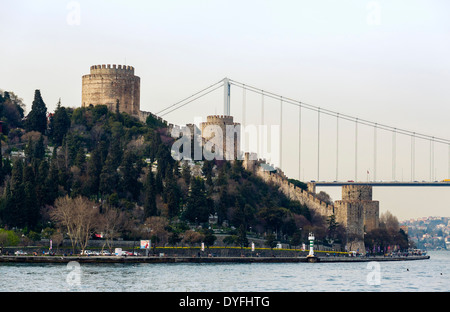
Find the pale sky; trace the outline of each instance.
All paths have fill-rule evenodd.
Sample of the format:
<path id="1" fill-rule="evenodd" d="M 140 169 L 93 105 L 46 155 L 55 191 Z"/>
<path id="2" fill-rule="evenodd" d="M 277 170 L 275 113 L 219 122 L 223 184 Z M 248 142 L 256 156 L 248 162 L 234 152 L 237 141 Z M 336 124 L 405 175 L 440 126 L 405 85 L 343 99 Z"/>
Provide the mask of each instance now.
<path id="1" fill-rule="evenodd" d="M 22 98 L 30 111 L 35 89 L 40 89 L 49 111 L 53 111 L 60 97 L 64 106 L 81 107 L 81 75 L 88 74 L 91 64 L 118 64 L 135 66 L 135 75 L 141 77 L 141 109 L 155 113 L 226 77 L 274 93 L 344 114 L 420 133 L 450 139 L 450 87 L 450 1 L 367 1 L 361 0 L 339 1 L 73 1 L 18 1 L 0 3 L 0 89 L 12 91 Z M 288 176 L 307 181 L 317 179 L 317 114 L 305 111 L 302 116 L 302 163 L 299 177 L 298 152 L 298 107 L 283 105 L 283 155 L 282 168 Z M 449 216 L 450 188 L 420 189 L 374 189 L 374 199 L 380 200 L 380 212 L 389 210 L 401 220 L 433 215 Z M 331 181 L 336 179 L 336 120 L 323 116 L 321 120 L 320 179 Z M 191 123 L 197 117 L 223 113 L 223 90 L 219 90 L 163 118 L 177 124 Z M 341 122 L 339 142 L 339 180 L 346 180 L 355 178 L 354 124 Z M 373 147 L 373 128 L 358 127 L 358 178 L 364 181 L 374 173 Z M 377 135 L 377 180 L 392 180 L 392 134 L 379 131 Z M 403 139 L 398 136 L 395 179 L 411 180 L 410 138 Z M 429 143 L 416 141 L 415 180 L 428 180 L 431 164 Z M 449 146 L 435 144 L 434 148 L 433 181 L 449 178 Z M 261 97 L 247 95 L 247 123 L 259 124 Z M 242 120 L 242 93 L 239 88 L 231 87 L 231 112 L 237 122 Z M 265 119 L 268 124 L 279 124 L 280 112 L 277 101 L 265 99 Z M 334 199 L 340 199 L 340 189 L 326 188 Z"/>

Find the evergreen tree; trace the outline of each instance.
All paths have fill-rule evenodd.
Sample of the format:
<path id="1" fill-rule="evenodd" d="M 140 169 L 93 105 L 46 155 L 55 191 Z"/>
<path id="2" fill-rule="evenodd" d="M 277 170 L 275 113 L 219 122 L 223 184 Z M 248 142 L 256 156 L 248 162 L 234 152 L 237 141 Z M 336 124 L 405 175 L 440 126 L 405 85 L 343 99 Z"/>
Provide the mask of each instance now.
<path id="1" fill-rule="evenodd" d="M 106 196 L 110 195 L 116 192 L 118 187 L 119 177 L 117 171 L 117 167 L 114 167 L 112 157 L 108 156 L 110 155 L 109 153 L 102 170 L 100 176 L 99 187 L 99 191 L 101 195 Z"/>
<path id="2" fill-rule="evenodd" d="M 198 177 L 191 178 L 191 187 L 187 201 L 186 209 L 183 217 L 187 220 L 191 222 L 197 222 L 202 223 L 208 221 L 211 210 L 211 202 L 207 199 L 205 184 L 203 179 Z"/>
<path id="3" fill-rule="evenodd" d="M 191 171 L 188 164 L 186 162 L 182 167 L 182 174 L 181 174 L 183 178 L 184 179 L 186 184 L 189 185 L 190 183 L 191 175 Z"/>
<path id="4" fill-rule="evenodd" d="M 43 134 L 46 132 L 47 126 L 47 109 L 45 104 L 41 96 L 40 90 L 35 90 L 35 94 L 30 113 L 27 115 L 26 124 L 26 131 L 37 131 Z"/>
<path id="5" fill-rule="evenodd" d="M 24 150 L 25 158 L 27 163 L 31 163 L 31 159 L 33 158 L 34 154 L 33 152 L 34 150 L 33 142 L 32 141 L 31 136 L 30 136 Z"/>
<path id="6" fill-rule="evenodd" d="M 49 166 L 47 161 L 46 160 L 42 160 L 39 164 L 38 169 L 36 172 L 35 181 L 35 187 L 36 197 L 37 203 L 39 207 L 43 207 L 48 201 L 49 191 L 49 186 L 47 182 L 47 180 L 49 173 Z"/>
<path id="7" fill-rule="evenodd" d="M 16 227 L 23 228 L 27 223 L 26 209 L 25 203 L 23 182 L 23 165 L 21 159 L 16 159 L 14 162 L 11 179 L 6 190 L 4 199 L 5 203 L 4 205 L 3 220 L 8 226 L 12 227 Z"/>
<path id="8" fill-rule="evenodd" d="M 33 152 L 34 158 L 40 161 L 44 159 L 45 155 L 45 151 L 44 140 L 43 136 L 41 135 L 38 141 L 34 146 Z"/>
<path id="9" fill-rule="evenodd" d="M 239 227 L 237 238 L 237 242 L 236 242 L 241 248 L 249 246 L 248 245 L 248 241 L 246 233 L 246 228 L 244 224 L 241 224 Z"/>
<path id="10" fill-rule="evenodd" d="M 125 197 L 131 196 L 132 201 L 137 199 L 141 188 L 139 180 L 140 174 L 141 174 L 142 164 L 137 158 L 133 152 L 127 151 L 124 154 L 122 162 L 120 169 L 121 177 L 120 188 L 125 195 Z"/>
<path id="11" fill-rule="evenodd" d="M 2 135 L 0 132 L 0 186 L 2 186 L 4 181 L 4 177 L 3 162 L 2 144 Z"/>
<path id="12" fill-rule="evenodd" d="M 58 196 L 59 190 L 59 171 L 57 167 L 57 161 L 55 157 L 50 164 L 50 167 L 48 171 L 48 174 L 45 180 L 46 189 L 46 193 L 43 202 L 44 204 L 53 205 L 54 202 Z"/>
<path id="13" fill-rule="evenodd" d="M 181 197 L 181 191 L 173 175 L 168 175 L 166 178 L 165 184 L 165 188 L 164 192 L 165 196 L 164 195 L 166 204 L 167 202 L 168 208 L 168 213 L 170 218 L 174 217 L 178 214 L 179 210 L 180 203 Z"/>
<path id="14" fill-rule="evenodd" d="M 68 131 L 70 127 L 71 121 L 70 123 L 70 118 L 65 107 L 61 106 L 61 101 L 59 100 L 57 107 L 53 115 L 50 120 L 50 136 L 53 143 L 57 146 L 61 145 L 64 137 Z"/>
<path id="15" fill-rule="evenodd" d="M 156 197 L 155 182 L 154 175 L 151 169 L 151 167 L 148 173 L 144 187 L 144 217 L 146 218 L 157 215 Z"/>
<path id="16" fill-rule="evenodd" d="M 25 166 L 24 170 L 22 186 L 24 192 L 23 201 L 23 207 L 24 225 L 31 229 L 35 227 L 38 221 L 40 213 L 40 207 L 37 199 L 35 185 L 35 175 L 32 166 Z"/>
<path id="17" fill-rule="evenodd" d="M 102 170 L 102 163 L 100 147 L 93 150 L 87 164 L 87 175 L 88 179 L 87 184 L 88 193 L 97 197 L 99 193 L 100 177 Z"/>

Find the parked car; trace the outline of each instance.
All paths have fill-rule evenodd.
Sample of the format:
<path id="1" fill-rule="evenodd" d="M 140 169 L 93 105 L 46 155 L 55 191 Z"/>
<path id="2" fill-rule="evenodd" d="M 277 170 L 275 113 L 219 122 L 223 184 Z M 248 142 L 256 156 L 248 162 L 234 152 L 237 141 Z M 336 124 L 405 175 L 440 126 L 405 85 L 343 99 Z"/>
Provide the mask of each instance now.
<path id="1" fill-rule="evenodd" d="M 16 250 L 14 254 L 17 255 L 27 255 L 27 253 L 21 250 L 18 250 L 17 252 Z"/>

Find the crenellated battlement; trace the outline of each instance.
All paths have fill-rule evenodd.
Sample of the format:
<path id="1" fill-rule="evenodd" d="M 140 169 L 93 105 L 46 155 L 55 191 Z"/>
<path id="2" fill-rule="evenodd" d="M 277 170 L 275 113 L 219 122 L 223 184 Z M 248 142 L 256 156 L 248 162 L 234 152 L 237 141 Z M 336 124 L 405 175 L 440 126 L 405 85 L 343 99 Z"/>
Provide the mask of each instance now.
<path id="1" fill-rule="evenodd" d="M 133 116 L 138 116 L 140 109 L 140 78 L 134 75 L 134 67 L 126 65 L 104 64 L 90 66 L 90 74 L 82 75 L 82 106 L 85 107 L 92 105 L 106 105 L 110 110 L 114 111 L 118 108 L 120 112 L 125 112 Z"/>
<path id="2" fill-rule="evenodd" d="M 207 120 L 206 120 L 205 124 L 230 124 L 228 125 L 235 124 L 239 124 L 233 122 L 233 116 L 225 115 L 209 115 L 211 116 L 207 116 Z"/>
<path id="3" fill-rule="evenodd" d="M 134 75 L 134 67 L 127 65 L 105 64 L 101 64 L 103 65 L 94 65 L 90 67 L 90 72 L 92 76 L 92 74 L 107 75 L 115 75 L 119 74 L 124 75 Z"/>
<path id="4" fill-rule="evenodd" d="M 347 246 L 351 250 L 364 250 L 364 230 L 369 231 L 379 227 L 379 201 L 372 201 L 372 187 L 355 185 L 348 186 L 344 186 L 342 190 L 342 200 L 338 200 L 331 204 L 325 202 L 319 199 L 315 192 L 315 188 L 308 184 L 308 190 L 304 190 L 290 182 L 281 169 L 268 165 L 264 159 L 258 159 L 256 154 L 252 153 L 245 153 L 243 165 L 245 169 L 257 175 L 267 182 L 278 186 L 279 190 L 292 200 L 296 200 L 323 216 L 327 217 L 335 214 L 337 222 L 341 224 L 346 228 L 352 239 L 347 242 Z"/>

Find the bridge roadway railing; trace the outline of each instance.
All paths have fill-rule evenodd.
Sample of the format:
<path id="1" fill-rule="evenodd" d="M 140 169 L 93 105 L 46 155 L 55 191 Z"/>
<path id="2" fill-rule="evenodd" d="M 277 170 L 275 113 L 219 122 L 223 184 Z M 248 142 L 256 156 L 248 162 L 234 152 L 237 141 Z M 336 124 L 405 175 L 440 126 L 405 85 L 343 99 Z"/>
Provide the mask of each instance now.
<path id="1" fill-rule="evenodd" d="M 310 181 L 316 186 L 333 186 L 356 185 L 367 185 L 376 187 L 378 186 L 383 187 L 391 187 L 395 186 L 400 187 L 450 187 L 450 181 L 448 182 L 398 182 L 394 181 L 390 182 L 389 181 L 383 182 L 352 182 L 348 181 L 346 182 L 342 181 L 342 182 L 338 181 L 334 182 L 318 181 L 320 182 L 314 181 Z"/>

